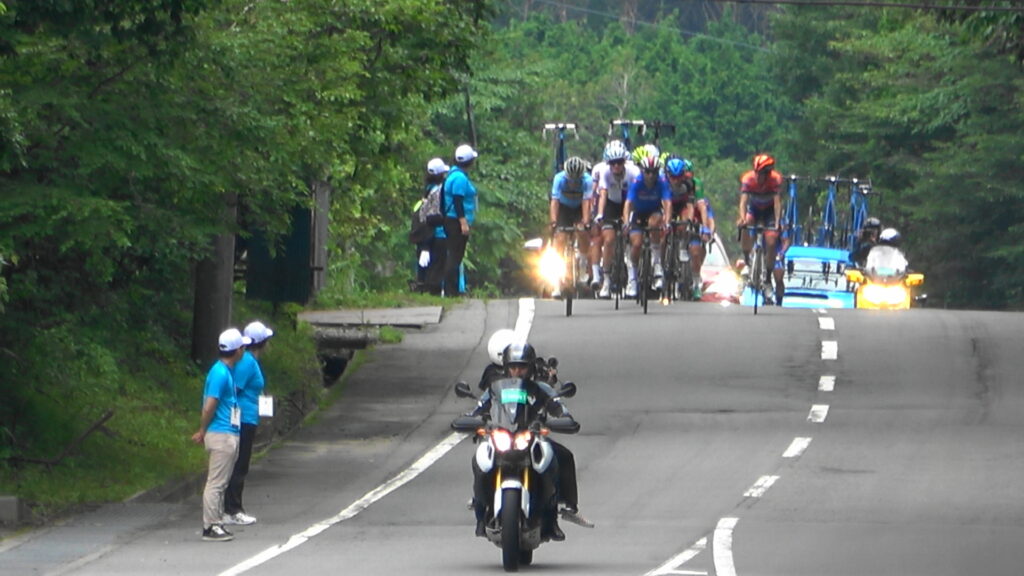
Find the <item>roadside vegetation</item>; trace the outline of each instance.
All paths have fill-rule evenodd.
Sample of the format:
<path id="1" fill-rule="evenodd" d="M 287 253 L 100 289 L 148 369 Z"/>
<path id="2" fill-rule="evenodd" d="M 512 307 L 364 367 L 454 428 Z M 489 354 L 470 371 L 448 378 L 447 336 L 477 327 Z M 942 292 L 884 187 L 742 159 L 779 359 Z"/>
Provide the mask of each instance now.
<path id="1" fill-rule="evenodd" d="M 883 198 L 870 211 L 903 232 L 913 267 L 926 273 L 930 300 L 946 307 L 1024 309 L 1024 95 L 1021 13 L 590 0 L 562 4 L 484 0 L 374 0 L 278 2 L 239 0 L 121 0 L 100 11 L 94 2 L 0 2 L 0 492 L 18 494 L 44 516 L 73 504 L 112 500 L 203 470 L 204 453 L 188 440 L 198 421 L 199 393 L 206 369 L 190 360 L 196 272 L 217 234 L 268 238 L 276 248 L 292 226 L 293 207 L 310 207 L 315 186 L 331 189 L 327 284 L 309 307 L 381 307 L 444 303 L 435 297 L 407 293 L 414 253 L 405 236 L 426 161 L 469 141 L 482 153 L 473 174 L 482 204 L 465 264 L 472 294 L 493 298 L 523 289 L 521 242 L 545 233 L 553 153 L 540 131 L 547 122 L 574 122 L 582 128 L 568 152 L 597 161 L 612 117 L 662 120 L 678 127 L 661 145 L 693 160 L 715 208 L 722 238 L 733 238 L 736 180 L 756 151 L 772 151 L 783 173 L 869 177 Z M 295 319 L 301 305 L 248 301 L 236 289 L 233 318 L 237 326 L 259 317 L 278 332 L 265 362 L 272 391 L 319 401 L 322 389 L 311 333 Z M 225 202 L 238 206 L 236 218 L 223 218 Z"/>

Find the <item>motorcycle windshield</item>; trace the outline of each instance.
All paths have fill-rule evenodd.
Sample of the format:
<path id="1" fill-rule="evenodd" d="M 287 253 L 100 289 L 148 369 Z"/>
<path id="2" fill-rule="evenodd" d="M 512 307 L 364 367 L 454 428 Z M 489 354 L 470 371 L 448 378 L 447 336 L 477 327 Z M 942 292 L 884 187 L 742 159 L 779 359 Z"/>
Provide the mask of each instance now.
<path id="1" fill-rule="evenodd" d="M 908 263 L 905 257 L 897 248 L 890 246 L 874 246 L 869 253 L 865 265 L 865 271 L 869 278 L 877 282 L 884 282 L 902 278 L 906 272 Z"/>
<path id="2" fill-rule="evenodd" d="M 492 399 L 491 406 L 491 424 L 514 432 L 527 428 L 529 424 L 529 397 L 525 380 L 516 378 L 494 380 L 490 385 Z"/>

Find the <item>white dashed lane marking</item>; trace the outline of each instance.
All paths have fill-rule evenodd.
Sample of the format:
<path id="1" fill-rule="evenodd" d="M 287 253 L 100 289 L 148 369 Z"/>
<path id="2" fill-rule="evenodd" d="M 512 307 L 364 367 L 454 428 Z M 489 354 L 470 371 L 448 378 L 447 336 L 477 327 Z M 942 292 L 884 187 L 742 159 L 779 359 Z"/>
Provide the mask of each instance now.
<path id="1" fill-rule="evenodd" d="M 713 543 L 713 556 L 715 572 L 717 576 L 736 576 L 736 571 L 732 551 L 733 532 L 739 518 L 731 517 L 719 519 L 720 520 L 714 532 Z"/>
<path id="2" fill-rule="evenodd" d="M 829 405 L 825 404 L 817 404 L 812 406 L 807 419 L 813 423 L 820 423 L 825 421 L 829 410 Z"/>
<path id="3" fill-rule="evenodd" d="M 836 360 L 838 357 L 838 342 L 833 340 L 823 340 L 821 343 L 821 359 L 826 360 Z"/>
<path id="4" fill-rule="evenodd" d="M 776 475 L 766 475 L 760 477 L 755 484 L 744 493 L 744 497 L 753 498 L 762 498 L 767 491 L 780 477 Z"/>
<path id="5" fill-rule="evenodd" d="M 819 328 L 822 330 L 835 330 L 835 322 L 833 318 L 827 317 L 818 318 Z"/>
<path id="6" fill-rule="evenodd" d="M 819 380 L 818 390 L 825 392 L 830 392 L 834 391 L 835 387 L 836 377 L 833 375 L 822 375 Z"/>
<path id="7" fill-rule="evenodd" d="M 797 458 L 805 451 L 812 441 L 812 437 L 796 437 L 781 457 L 786 458 Z"/>

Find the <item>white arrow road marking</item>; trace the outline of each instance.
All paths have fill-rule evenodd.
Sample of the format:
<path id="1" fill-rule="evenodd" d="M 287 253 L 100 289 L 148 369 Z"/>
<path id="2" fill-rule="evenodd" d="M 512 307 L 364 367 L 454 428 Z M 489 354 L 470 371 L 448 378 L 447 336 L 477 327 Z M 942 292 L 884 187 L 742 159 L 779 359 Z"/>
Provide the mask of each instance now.
<path id="1" fill-rule="evenodd" d="M 826 360 L 836 360 L 838 356 L 838 341 L 833 341 L 823 340 L 821 348 L 821 359 Z"/>
<path id="2" fill-rule="evenodd" d="M 819 380 L 818 390 L 825 392 L 830 392 L 834 391 L 836 379 L 835 375 L 822 375 Z"/>
<path id="3" fill-rule="evenodd" d="M 812 437 L 796 437 L 781 457 L 786 458 L 796 458 L 802 455 L 812 441 Z"/>
<path id="4" fill-rule="evenodd" d="M 736 576 L 736 572 L 732 553 L 733 531 L 738 521 L 738 518 L 733 517 L 721 518 L 714 532 L 713 543 L 713 555 L 715 571 L 717 576 Z"/>

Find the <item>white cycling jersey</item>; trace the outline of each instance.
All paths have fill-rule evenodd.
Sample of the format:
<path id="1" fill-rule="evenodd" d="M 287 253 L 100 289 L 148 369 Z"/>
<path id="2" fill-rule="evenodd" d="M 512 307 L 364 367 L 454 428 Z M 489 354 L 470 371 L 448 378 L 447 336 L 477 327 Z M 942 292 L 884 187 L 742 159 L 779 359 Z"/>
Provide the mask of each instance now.
<path id="1" fill-rule="evenodd" d="M 606 164 L 600 174 L 599 179 L 598 190 L 605 189 L 608 191 L 607 196 L 608 200 L 620 204 L 624 202 L 630 183 L 640 176 L 640 170 L 634 163 L 627 161 L 625 165 L 625 169 L 622 175 L 618 178 L 611 172 L 611 167 Z"/>

